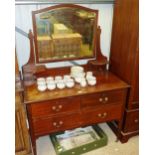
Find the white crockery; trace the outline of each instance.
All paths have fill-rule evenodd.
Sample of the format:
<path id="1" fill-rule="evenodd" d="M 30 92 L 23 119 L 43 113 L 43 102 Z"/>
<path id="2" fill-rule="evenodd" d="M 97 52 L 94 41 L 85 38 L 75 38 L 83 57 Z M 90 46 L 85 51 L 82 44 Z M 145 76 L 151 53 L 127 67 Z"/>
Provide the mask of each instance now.
<path id="1" fill-rule="evenodd" d="M 38 85 L 38 90 L 41 91 L 45 91 L 47 89 L 46 85 Z"/>
<path id="2" fill-rule="evenodd" d="M 46 77 L 46 81 L 48 84 L 49 81 L 53 81 L 55 79 L 53 77 L 49 76 L 50 77 Z"/>
<path id="3" fill-rule="evenodd" d="M 64 80 L 70 79 L 72 77 L 69 75 L 64 75 Z"/>
<path id="4" fill-rule="evenodd" d="M 85 80 L 85 78 L 83 77 L 76 77 L 75 80 L 78 84 L 79 83 L 83 80 Z"/>
<path id="5" fill-rule="evenodd" d="M 60 81 L 58 81 L 57 84 L 57 88 L 61 89 L 65 88 L 65 86 L 64 82 Z"/>
<path id="6" fill-rule="evenodd" d="M 93 72 L 91 71 L 87 71 L 86 74 L 86 76 L 93 76 Z"/>
<path id="7" fill-rule="evenodd" d="M 62 76 L 55 76 L 55 83 L 57 83 L 61 81 L 62 81 Z"/>
<path id="8" fill-rule="evenodd" d="M 45 78 L 37 78 L 37 84 L 40 85 L 45 85 L 46 83 Z"/>
<path id="9" fill-rule="evenodd" d="M 92 77 L 87 79 L 88 83 L 88 84 L 92 86 L 96 84 L 96 77 Z"/>
<path id="10" fill-rule="evenodd" d="M 46 85 L 51 84 L 55 84 L 55 81 L 54 80 L 50 80 L 46 82 L 48 84 Z"/>
<path id="11" fill-rule="evenodd" d="M 78 77 L 85 77 L 85 72 L 80 72 L 82 73 L 71 73 L 71 76 L 75 78 Z"/>
<path id="12" fill-rule="evenodd" d="M 91 79 L 89 80 L 96 80 L 96 77 L 92 75 L 87 75 L 86 78 L 87 80 Z"/>
<path id="13" fill-rule="evenodd" d="M 62 80 L 62 76 L 55 76 L 55 80 Z"/>
<path id="14" fill-rule="evenodd" d="M 75 84 L 73 80 L 72 79 L 65 82 L 65 83 L 68 88 L 72 88 L 74 85 Z"/>
<path id="15" fill-rule="evenodd" d="M 83 87 L 85 87 L 87 84 L 86 80 L 81 80 L 80 85 Z"/>
<path id="16" fill-rule="evenodd" d="M 37 78 L 37 82 L 40 82 L 45 81 L 45 78 L 41 77 L 39 78 Z"/>
<path id="17" fill-rule="evenodd" d="M 44 81 L 41 81 L 37 82 L 37 85 L 46 85 L 46 82 Z"/>
<path id="18" fill-rule="evenodd" d="M 88 84 L 92 86 L 96 84 L 96 80 L 90 80 L 89 79 Z"/>
<path id="19" fill-rule="evenodd" d="M 80 66 L 72 66 L 71 69 L 71 73 L 79 73 L 84 71 L 84 68 Z"/>
<path id="20" fill-rule="evenodd" d="M 56 88 L 56 84 L 54 83 L 50 83 L 52 84 L 48 84 L 47 87 L 49 90 L 54 90 Z"/>

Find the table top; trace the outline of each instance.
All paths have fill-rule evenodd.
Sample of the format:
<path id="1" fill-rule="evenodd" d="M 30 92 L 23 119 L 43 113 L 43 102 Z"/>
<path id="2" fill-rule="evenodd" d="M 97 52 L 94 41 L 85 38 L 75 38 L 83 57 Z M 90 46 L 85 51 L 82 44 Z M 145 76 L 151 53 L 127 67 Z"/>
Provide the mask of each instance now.
<path id="1" fill-rule="evenodd" d="M 121 89 L 125 89 L 129 88 L 129 85 L 120 79 L 112 73 L 108 71 L 104 71 L 103 73 L 94 75 L 96 76 L 97 80 L 97 84 L 93 86 L 91 86 L 87 85 L 86 87 L 82 87 L 78 84 L 74 84 L 76 85 L 72 88 L 68 88 L 60 89 L 57 88 L 53 90 L 47 90 L 43 92 L 40 92 L 37 88 L 37 83 L 34 84 L 30 86 L 25 86 L 24 91 L 24 103 L 27 104 L 37 102 L 45 101 L 62 98 L 76 96 L 80 95 L 84 95 L 93 93 L 97 93 L 107 91 L 109 91 Z"/>

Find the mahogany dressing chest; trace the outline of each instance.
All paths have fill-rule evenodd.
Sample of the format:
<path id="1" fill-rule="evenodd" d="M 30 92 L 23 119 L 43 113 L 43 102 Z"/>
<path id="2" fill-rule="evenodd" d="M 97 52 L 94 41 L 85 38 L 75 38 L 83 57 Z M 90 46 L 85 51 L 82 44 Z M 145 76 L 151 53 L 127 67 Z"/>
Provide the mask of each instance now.
<path id="1" fill-rule="evenodd" d="M 34 34 L 29 33 L 30 43 L 30 57 L 28 63 L 23 66 L 24 90 L 24 102 L 26 106 L 28 118 L 33 151 L 35 155 L 37 154 L 36 147 L 36 139 L 41 136 L 51 134 L 57 132 L 84 126 L 96 124 L 96 123 L 109 122 L 115 120 L 118 122 L 118 130 L 121 130 L 126 100 L 126 96 L 128 91 L 129 85 L 127 84 L 112 73 L 110 71 L 106 70 L 107 58 L 101 54 L 100 45 L 100 29 L 97 25 L 97 21 L 98 11 L 80 6 L 68 4 L 59 5 L 39 10 L 33 12 L 33 18 Z M 81 86 L 77 83 L 71 88 L 48 90 L 42 92 L 37 89 L 37 84 L 36 79 L 40 77 L 45 77 L 52 76 L 50 77 L 69 75 L 70 73 L 70 67 L 47 68 L 43 63 L 59 61 L 69 61 L 85 59 L 90 58 L 87 64 L 83 65 L 84 71 L 92 71 L 97 81 L 96 85 L 92 86 L 88 85 L 84 87 Z M 57 43 L 59 46 L 55 48 L 55 38 L 53 46 L 53 35 L 58 36 L 59 39 Z M 38 35 L 45 39 L 41 42 L 40 38 L 37 40 Z M 66 41 L 68 46 L 64 45 L 64 40 Z M 70 37 L 73 36 L 71 43 L 70 42 Z M 78 36 L 78 40 L 76 44 L 76 36 Z M 120 135 L 117 134 L 118 140 Z M 83 30 L 79 27 L 84 27 Z M 48 42 L 46 39 L 48 35 Z M 42 48 L 38 47 L 42 46 Z"/>

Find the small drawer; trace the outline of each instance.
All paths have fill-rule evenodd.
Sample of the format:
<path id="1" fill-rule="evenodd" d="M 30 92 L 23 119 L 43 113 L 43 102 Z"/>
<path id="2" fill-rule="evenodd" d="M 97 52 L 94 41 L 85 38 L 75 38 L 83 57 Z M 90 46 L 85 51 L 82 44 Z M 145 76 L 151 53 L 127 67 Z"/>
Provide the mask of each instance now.
<path id="1" fill-rule="evenodd" d="M 78 127 L 80 123 L 80 117 L 79 113 L 73 113 L 71 114 L 61 115 L 53 117 L 47 117 L 47 118 L 45 117 L 33 119 L 33 123 L 34 131 L 36 135 L 43 135 L 49 133 L 61 131 L 66 130 L 72 128 Z"/>
<path id="2" fill-rule="evenodd" d="M 110 91 L 101 93 L 91 94 L 87 95 L 82 98 L 81 99 L 81 104 L 82 108 L 89 108 L 97 106 L 99 106 L 110 103 L 114 103 L 121 102 L 123 103 L 125 94 L 124 90 L 119 90 L 115 91 Z"/>
<path id="3" fill-rule="evenodd" d="M 43 116 L 48 116 L 52 114 L 62 113 L 63 112 L 76 111 L 80 109 L 80 99 L 77 97 L 73 97 L 75 98 L 70 97 L 70 98 L 61 99 L 49 101 L 44 102 L 36 103 L 29 105 L 31 106 L 30 108 L 32 117 Z"/>
<path id="4" fill-rule="evenodd" d="M 125 112 L 124 127 L 123 131 L 126 132 L 133 132 L 139 130 L 139 110 L 133 110 L 131 111 L 127 111 Z"/>
<path id="5" fill-rule="evenodd" d="M 82 118 L 82 122 L 85 124 L 98 123 L 108 121 L 117 120 L 115 119 L 120 119 L 122 115 L 122 105 L 120 104 L 108 104 L 110 105 L 106 105 L 96 109 L 97 110 L 88 110 L 83 111 L 82 116 L 83 114 Z"/>

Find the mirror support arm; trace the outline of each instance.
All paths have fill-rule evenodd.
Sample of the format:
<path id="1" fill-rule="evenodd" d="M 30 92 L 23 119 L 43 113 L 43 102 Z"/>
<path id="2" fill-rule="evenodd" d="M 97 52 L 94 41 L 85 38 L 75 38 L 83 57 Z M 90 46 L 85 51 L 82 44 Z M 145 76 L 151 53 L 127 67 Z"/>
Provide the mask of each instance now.
<path id="1" fill-rule="evenodd" d="M 98 26 L 97 31 L 96 46 L 96 52 L 95 50 L 96 55 L 96 59 L 94 60 L 92 60 L 88 61 L 88 65 L 91 66 L 89 67 L 95 70 L 102 70 L 106 68 L 106 66 L 108 63 L 107 57 L 103 55 L 102 54 L 100 46 L 100 40 L 101 30 L 100 26 Z"/>

